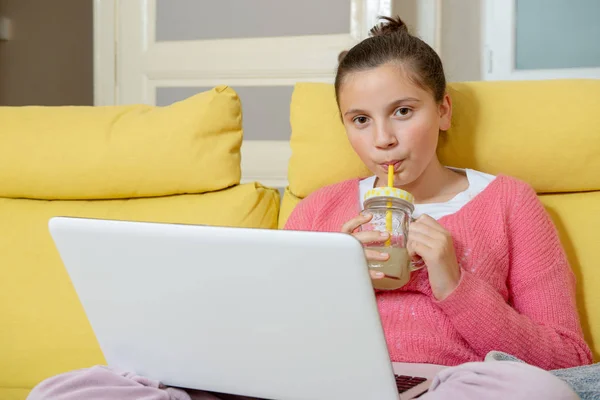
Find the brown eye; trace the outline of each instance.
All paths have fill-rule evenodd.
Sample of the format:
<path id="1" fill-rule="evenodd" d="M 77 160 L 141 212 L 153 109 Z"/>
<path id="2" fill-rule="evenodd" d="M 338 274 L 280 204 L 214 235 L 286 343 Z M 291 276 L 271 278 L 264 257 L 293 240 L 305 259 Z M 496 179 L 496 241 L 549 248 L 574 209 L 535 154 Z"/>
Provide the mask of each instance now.
<path id="1" fill-rule="evenodd" d="M 410 114 L 411 110 L 410 108 L 405 107 L 401 107 L 397 109 L 396 108 L 395 115 L 398 116 L 406 116 Z"/>
<path id="2" fill-rule="evenodd" d="M 364 116 L 358 116 L 353 119 L 353 121 L 354 123 L 359 125 L 366 124 L 364 123 L 368 122 L 368 118 Z"/>

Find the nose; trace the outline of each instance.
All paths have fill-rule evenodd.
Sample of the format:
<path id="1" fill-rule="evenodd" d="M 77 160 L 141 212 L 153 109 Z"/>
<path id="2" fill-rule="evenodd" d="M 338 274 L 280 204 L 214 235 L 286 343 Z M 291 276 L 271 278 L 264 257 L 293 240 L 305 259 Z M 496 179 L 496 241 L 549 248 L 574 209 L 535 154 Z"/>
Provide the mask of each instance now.
<path id="1" fill-rule="evenodd" d="M 388 122 L 384 122 L 376 125 L 374 143 L 377 148 L 384 149 L 388 149 L 393 147 L 398 144 L 397 138 L 396 137 L 391 126 Z"/>

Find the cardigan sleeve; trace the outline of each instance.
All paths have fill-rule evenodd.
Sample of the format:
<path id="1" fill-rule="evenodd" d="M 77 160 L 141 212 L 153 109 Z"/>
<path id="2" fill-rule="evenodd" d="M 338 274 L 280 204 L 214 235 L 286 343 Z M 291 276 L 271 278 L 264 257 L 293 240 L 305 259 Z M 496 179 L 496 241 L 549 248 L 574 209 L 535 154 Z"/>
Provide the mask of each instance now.
<path id="1" fill-rule="evenodd" d="M 526 184 L 518 183 L 511 198 L 507 198 L 506 232 L 508 241 L 509 266 L 508 283 L 510 297 L 508 303 L 488 282 L 463 269 L 460 283 L 451 295 L 436 304 L 452 319 L 454 325 L 464 338 L 482 357 L 488 352 L 494 350 L 507 352 L 544 369 L 563 368 L 592 363 L 591 351 L 584 340 L 575 301 L 575 278 L 570 268 L 555 227 L 533 189 Z"/>

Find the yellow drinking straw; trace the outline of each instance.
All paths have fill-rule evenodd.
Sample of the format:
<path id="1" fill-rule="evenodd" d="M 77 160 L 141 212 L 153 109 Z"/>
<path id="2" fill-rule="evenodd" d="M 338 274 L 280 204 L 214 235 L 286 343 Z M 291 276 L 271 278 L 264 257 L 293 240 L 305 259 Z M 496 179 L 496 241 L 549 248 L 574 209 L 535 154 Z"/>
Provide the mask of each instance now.
<path id="1" fill-rule="evenodd" d="M 391 201 L 387 201 L 387 207 L 388 209 L 386 213 L 386 229 L 390 236 L 386 241 L 385 246 L 391 246 L 392 222 L 392 213 L 391 209 L 392 205 Z M 390 164 L 388 167 L 388 187 L 394 187 L 394 166 Z"/>

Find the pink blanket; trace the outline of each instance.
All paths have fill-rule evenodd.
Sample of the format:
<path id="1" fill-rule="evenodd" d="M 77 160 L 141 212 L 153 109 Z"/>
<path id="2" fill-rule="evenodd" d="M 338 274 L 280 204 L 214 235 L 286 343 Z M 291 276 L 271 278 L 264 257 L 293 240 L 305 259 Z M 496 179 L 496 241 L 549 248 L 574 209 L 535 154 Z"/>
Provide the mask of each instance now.
<path id="1" fill-rule="evenodd" d="M 557 400 L 574 400 L 579 398 L 567 384 L 544 370 L 522 363 L 504 361 L 500 362 L 474 362 L 443 370 L 436 377 L 429 392 L 419 399 L 426 400 L 440 400 L 444 399 L 463 400 L 485 399 L 490 400 L 527 400 L 534 399 Z M 181 389 L 164 387 L 158 382 L 130 373 L 117 372 L 106 367 L 97 366 L 89 369 L 74 371 L 51 378 L 38 385 L 29 395 L 28 400 L 206 400 L 251 400 L 247 397 L 215 394 L 198 391 L 185 391 Z"/>
<path id="2" fill-rule="evenodd" d="M 186 391 L 177 388 L 165 387 L 158 382 L 132 373 L 116 371 L 103 366 L 96 366 L 88 369 L 72 371 L 46 380 L 33 389 L 27 400 L 132 400 L 252 400 L 243 396 L 221 395 L 217 396 L 208 392 L 194 391 Z"/>

